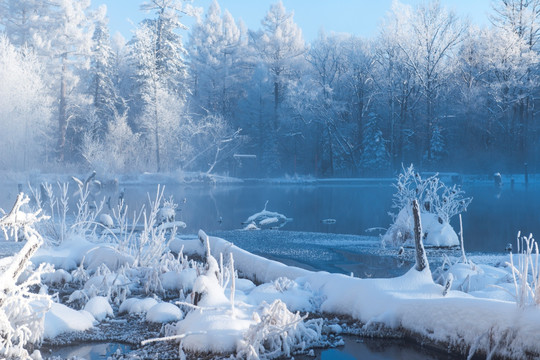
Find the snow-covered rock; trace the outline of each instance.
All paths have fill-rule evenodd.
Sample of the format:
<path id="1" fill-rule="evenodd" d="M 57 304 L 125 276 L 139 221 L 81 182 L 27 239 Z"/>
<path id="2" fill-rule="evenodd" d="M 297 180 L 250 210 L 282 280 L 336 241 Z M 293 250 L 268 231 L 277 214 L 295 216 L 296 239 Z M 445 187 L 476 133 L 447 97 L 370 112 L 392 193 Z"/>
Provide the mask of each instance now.
<path id="1" fill-rule="evenodd" d="M 109 214 L 102 213 L 99 217 L 99 223 L 108 228 L 110 228 L 114 227 L 114 222 L 112 218 Z"/>
<path id="2" fill-rule="evenodd" d="M 66 271 L 62 269 L 58 269 L 51 273 L 46 273 L 42 275 L 42 282 L 46 284 L 59 285 L 67 283 L 72 281 L 72 276 Z"/>
<path id="3" fill-rule="evenodd" d="M 156 218 L 158 226 L 159 225 L 166 223 L 174 222 L 175 220 L 175 210 L 173 207 L 169 206 L 165 206 L 158 209 L 158 210 Z"/>
<path id="4" fill-rule="evenodd" d="M 158 303 L 154 298 L 147 298 L 143 299 L 135 298 L 128 298 L 120 305 L 119 310 L 119 314 L 126 313 L 131 315 L 135 314 L 139 314 L 146 313 L 147 311 Z"/>
<path id="5" fill-rule="evenodd" d="M 113 310 L 106 297 L 97 296 L 90 299 L 83 309 L 93 315 L 94 318 L 98 321 L 104 320 L 107 316 L 114 317 Z"/>
<path id="6" fill-rule="evenodd" d="M 162 302 L 157 304 L 153 306 L 147 311 L 146 316 L 146 321 L 149 322 L 159 323 L 163 323 L 181 320 L 183 318 L 183 314 L 181 310 L 176 306 L 172 304 L 166 302 Z"/>
<path id="7" fill-rule="evenodd" d="M 121 266 L 125 266 L 129 264 L 133 264 L 134 260 L 132 256 L 120 252 L 112 247 L 103 245 L 94 248 L 87 252 L 85 259 L 85 263 L 86 267 L 89 271 L 94 271 L 103 264 L 106 265 L 109 270 L 114 271 L 118 270 Z"/>
<path id="8" fill-rule="evenodd" d="M 46 313 L 44 323 L 44 337 L 50 339 L 54 338 L 60 334 L 73 331 L 84 331 L 93 327 L 93 324 L 95 320 L 93 316 L 88 312 L 83 310 L 79 311 L 74 310 L 64 305 L 57 303 L 53 303 L 49 311 Z"/>

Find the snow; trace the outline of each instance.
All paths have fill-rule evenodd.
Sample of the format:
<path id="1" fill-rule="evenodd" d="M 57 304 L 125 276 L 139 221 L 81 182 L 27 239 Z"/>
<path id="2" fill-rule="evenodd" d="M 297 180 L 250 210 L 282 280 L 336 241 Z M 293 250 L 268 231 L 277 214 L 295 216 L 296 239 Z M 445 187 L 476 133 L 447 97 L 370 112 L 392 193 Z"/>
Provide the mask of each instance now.
<path id="1" fill-rule="evenodd" d="M 472 295 L 458 290 L 451 290 L 443 297 L 443 286 L 435 283 L 429 269 L 420 272 L 412 268 L 403 276 L 387 279 L 361 279 L 339 274 L 309 271 L 283 265 L 246 252 L 221 239 L 209 237 L 213 253 L 233 253 L 236 267 L 242 275 L 265 282 L 251 290 L 245 289 L 243 301 L 253 304 L 268 300 L 278 299 L 285 302 L 291 308 L 350 316 L 366 324 L 364 328 L 378 330 L 382 328 L 409 331 L 431 341 L 446 343 L 458 351 L 463 351 L 472 345 L 483 351 L 489 351 L 489 338 L 482 334 L 492 333 L 492 337 L 503 339 L 508 332 L 519 334 L 506 342 L 506 348 L 498 350 L 507 356 L 520 357 L 528 352 L 540 353 L 540 344 L 531 335 L 540 332 L 540 312 L 535 306 L 519 310 L 515 302 L 485 297 L 492 285 L 501 283 L 508 274 L 508 270 L 493 267 L 455 264 L 448 270 L 455 274 L 454 289 L 459 287 L 467 276 L 474 291 Z M 212 317 L 219 328 L 228 314 L 223 311 L 219 313 L 202 310 L 190 313 L 186 317 L 190 325 L 182 324 L 184 331 L 203 331 Z M 200 350 L 207 346 L 217 351 L 226 348 L 225 343 L 213 347 L 202 339 L 214 336 L 193 335 L 197 340 L 190 343 L 190 348 Z M 226 300 L 206 304 L 226 309 Z M 197 326 L 191 317 L 195 317 L 205 325 Z M 472 296 L 476 292 L 482 292 L 482 297 Z M 186 346 L 191 335 L 182 340 Z M 205 251 L 201 245 L 201 255 Z"/>
<path id="2" fill-rule="evenodd" d="M 244 230 L 253 230 L 269 228 L 279 228 L 283 227 L 286 223 L 292 221 L 292 219 L 288 218 L 284 215 L 280 213 L 266 210 L 266 206 L 268 205 L 268 201 L 267 201 L 263 210 L 248 217 L 244 224 L 248 224 L 247 225 Z"/>
<path id="3" fill-rule="evenodd" d="M 88 301 L 84 308 L 84 310 L 91 314 L 97 321 L 101 321 L 107 317 L 114 317 L 113 310 L 106 297 L 99 296 L 95 296 Z"/>
<path id="4" fill-rule="evenodd" d="M 58 269 L 51 273 L 46 273 L 42 275 L 42 282 L 46 284 L 52 284 L 56 285 L 68 283 L 72 281 L 72 277 L 70 273 L 69 273 L 63 269 Z"/>
<path id="5" fill-rule="evenodd" d="M 139 298 L 128 298 L 120 305 L 119 310 L 119 314 L 126 313 L 131 314 L 129 315 L 140 314 L 145 313 L 154 306 L 159 303 L 153 298 L 137 299 Z"/>
<path id="6" fill-rule="evenodd" d="M 456 233 L 449 223 L 441 220 L 436 214 L 424 212 L 421 212 L 421 222 L 424 235 L 424 246 L 445 247 L 459 246 L 459 240 Z M 413 230 L 414 222 L 411 207 L 404 207 L 398 214 L 394 222 L 382 238 L 382 243 L 394 246 L 400 245 L 414 247 L 414 237 Z"/>
<path id="7" fill-rule="evenodd" d="M 99 223 L 106 227 L 111 228 L 114 226 L 114 222 L 112 218 L 109 214 L 105 214 L 103 213 L 99 215 Z"/>
<path id="8" fill-rule="evenodd" d="M 118 270 L 120 267 L 135 263 L 134 262 L 134 258 L 129 255 L 122 253 L 115 249 L 109 246 L 105 245 L 102 245 L 95 247 L 87 252 L 85 258 L 85 264 L 86 268 L 90 271 L 95 271 L 99 266 L 106 265 L 109 270 L 114 271 Z"/>
<path id="9" fill-rule="evenodd" d="M 251 314 L 238 309 L 233 316 L 228 312 L 221 309 L 212 310 L 193 311 L 186 315 L 185 319 L 179 322 L 176 327 L 177 334 L 185 334 L 194 333 L 183 339 L 183 349 L 199 352 L 227 353 L 234 352 L 238 343 L 249 328 L 252 323 Z"/>
<path id="10" fill-rule="evenodd" d="M 88 312 L 83 310 L 79 311 L 74 310 L 64 305 L 57 303 L 53 303 L 50 310 L 46 314 L 44 324 L 44 337 L 50 339 L 51 339 L 63 333 L 74 331 L 84 331 L 92 328 L 95 320 L 93 316 Z"/>
<path id="11" fill-rule="evenodd" d="M 146 321 L 149 322 L 160 323 L 164 323 L 181 320 L 183 318 L 183 314 L 181 310 L 176 306 L 172 304 L 166 302 L 162 302 L 157 304 L 153 306 L 147 311 L 146 316 Z"/>
<path id="12" fill-rule="evenodd" d="M 175 272 L 171 271 L 160 275 L 161 284 L 165 290 L 179 290 L 183 289 L 184 292 L 189 291 L 193 288 L 193 285 L 197 276 L 196 269 L 185 269 L 180 272 Z"/>

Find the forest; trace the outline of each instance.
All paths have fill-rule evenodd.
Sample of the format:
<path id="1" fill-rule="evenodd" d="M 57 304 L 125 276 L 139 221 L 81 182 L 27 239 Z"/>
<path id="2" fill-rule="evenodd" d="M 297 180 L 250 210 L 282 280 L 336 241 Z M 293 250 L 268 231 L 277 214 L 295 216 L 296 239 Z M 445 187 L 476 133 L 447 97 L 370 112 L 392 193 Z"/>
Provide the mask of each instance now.
<path id="1" fill-rule="evenodd" d="M 349 34 L 321 32 L 315 42 L 306 42 L 292 12 L 279 1 L 271 6 L 258 29 L 249 29 L 215 1 L 204 11 L 188 0 L 142 0 L 140 9 L 148 16 L 134 28 L 131 40 L 109 32 L 106 6 L 95 7 L 90 0 L 0 0 L 0 146 L 2 171 L 18 172 L 75 169 L 120 174 L 147 172 L 202 172 L 244 177 L 304 176 L 325 177 L 387 176 L 399 172 L 403 165 L 414 163 L 418 169 L 475 173 L 539 171 L 540 131 L 536 107 L 539 103 L 540 0 L 495 0 L 489 16 L 490 26 L 480 27 L 457 15 L 439 1 L 427 1 L 414 7 L 395 1 L 372 39 Z M 183 23 L 188 16 L 197 18 L 189 30 Z"/>

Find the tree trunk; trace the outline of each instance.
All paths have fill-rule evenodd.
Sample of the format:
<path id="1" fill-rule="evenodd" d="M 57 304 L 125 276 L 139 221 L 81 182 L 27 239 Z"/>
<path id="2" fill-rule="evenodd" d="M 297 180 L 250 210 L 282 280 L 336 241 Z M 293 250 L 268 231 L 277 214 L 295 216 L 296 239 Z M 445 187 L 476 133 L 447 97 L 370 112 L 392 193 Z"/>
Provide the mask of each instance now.
<path id="1" fill-rule="evenodd" d="M 420 215 L 420 210 L 418 200 L 414 199 L 412 205 L 414 221 L 414 233 L 415 241 L 416 259 L 416 263 L 415 267 L 417 271 L 422 271 L 427 268 L 429 270 L 429 265 L 425 251 L 423 243 L 423 234 Z"/>
<path id="2" fill-rule="evenodd" d="M 60 86 L 59 112 L 58 117 L 59 123 L 58 143 L 57 147 L 58 157 L 59 162 L 64 162 L 65 156 L 65 147 L 67 127 L 66 94 L 66 78 L 65 73 L 66 71 L 65 60 L 66 62 L 65 55 L 62 60 L 62 68 Z"/>

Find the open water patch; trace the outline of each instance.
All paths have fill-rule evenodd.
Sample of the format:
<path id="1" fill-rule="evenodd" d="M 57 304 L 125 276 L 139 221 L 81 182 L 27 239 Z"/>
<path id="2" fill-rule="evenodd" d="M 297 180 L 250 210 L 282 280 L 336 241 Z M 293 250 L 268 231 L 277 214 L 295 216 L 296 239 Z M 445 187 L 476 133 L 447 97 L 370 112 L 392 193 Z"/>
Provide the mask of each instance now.
<path id="1" fill-rule="evenodd" d="M 130 345 L 112 342 L 100 342 L 98 343 L 90 343 L 76 344 L 53 348 L 46 350 L 42 350 L 42 356 L 51 359 L 71 359 L 100 360 L 106 359 L 116 355 L 117 356 L 128 354 L 132 349 Z"/>

